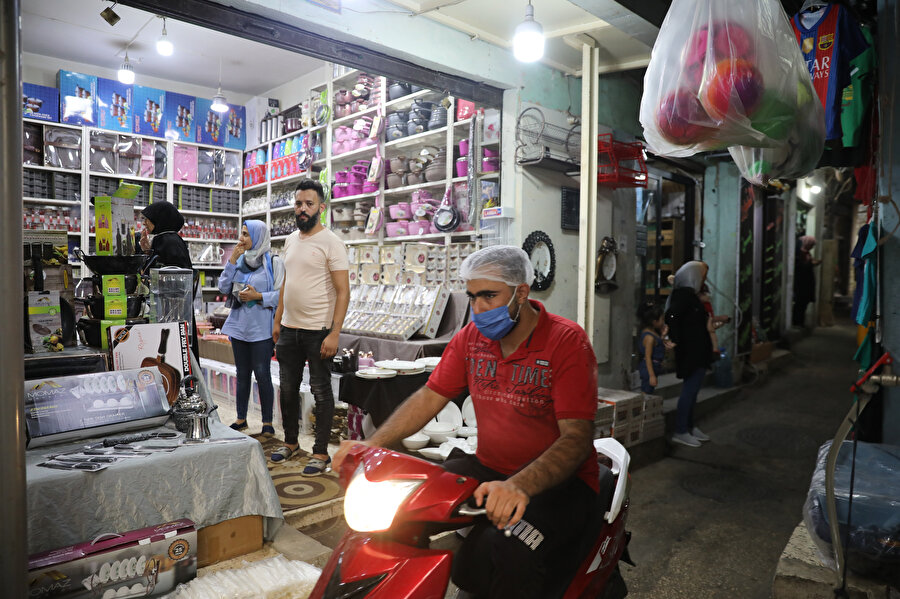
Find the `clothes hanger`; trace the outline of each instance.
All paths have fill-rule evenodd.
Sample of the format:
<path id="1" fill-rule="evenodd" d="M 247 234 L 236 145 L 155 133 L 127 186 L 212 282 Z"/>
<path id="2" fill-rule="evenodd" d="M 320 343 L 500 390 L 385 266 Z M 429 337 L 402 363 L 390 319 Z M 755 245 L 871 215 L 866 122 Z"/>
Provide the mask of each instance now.
<path id="1" fill-rule="evenodd" d="M 802 5 L 799 12 L 802 13 L 809 11 L 813 11 L 828 5 L 820 0 L 805 0 Z"/>

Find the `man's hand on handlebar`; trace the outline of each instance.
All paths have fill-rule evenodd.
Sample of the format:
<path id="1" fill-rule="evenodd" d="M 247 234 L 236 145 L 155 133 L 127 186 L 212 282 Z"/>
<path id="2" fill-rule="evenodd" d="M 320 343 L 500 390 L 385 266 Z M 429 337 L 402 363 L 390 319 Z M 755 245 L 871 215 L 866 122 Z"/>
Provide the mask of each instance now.
<path id="1" fill-rule="evenodd" d="M 338 450 L 332 459 L 332 463 L 331 467 L 333 472 L 340 473 L 341 466 L 348 453 L 351 448 L 358 445 L 375 446 L 369 442 L 362 440 L 345 440 L 341 442 Z"/>
<path id="2" fill-rule="evenodd" d="M 476 489 L 473 495 L 478 506 L 484 506 L 487 511 L 487 516 L 495 526 L 500 529 L 511 527 L 521 520 L 530 499 L 528 495 L 512 482 L 506 481 L 491 481 L 480 484 Z"/>

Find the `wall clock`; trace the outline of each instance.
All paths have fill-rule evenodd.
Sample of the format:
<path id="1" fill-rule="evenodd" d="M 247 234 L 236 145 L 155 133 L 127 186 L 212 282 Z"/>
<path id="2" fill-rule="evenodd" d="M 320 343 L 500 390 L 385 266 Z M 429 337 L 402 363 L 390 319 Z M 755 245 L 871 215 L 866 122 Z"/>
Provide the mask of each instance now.
<path id="1" fill-rule="evenodd" d="M 534 269 L 535 278 L 531 286 L 532 290 L 541 291 L 546 290 L 552 284 L 555 272 L 555 254 L 552 242 L 547 234 L 542 231 L 533 231 L 526 239 L 523 245 L 523 250 L 528 254 Z"/>
<path id="2" fill-rule="evenodd" d="M 602 241 L 598 252 L 595 276 L 595 290 L 602 293 L 606 293 L 617 289 L 618 285 L 614 279 L 617 267 L 617 244 L 614 238 L 610 237 L 605 237 Z"/>

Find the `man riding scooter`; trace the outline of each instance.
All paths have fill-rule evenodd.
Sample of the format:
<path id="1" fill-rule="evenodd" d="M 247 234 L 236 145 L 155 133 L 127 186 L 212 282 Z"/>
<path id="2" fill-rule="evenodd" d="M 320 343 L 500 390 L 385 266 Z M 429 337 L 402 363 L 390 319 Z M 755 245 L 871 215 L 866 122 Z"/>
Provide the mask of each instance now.
<path id="1" fill-rule="evenodd" d="M 468 389 L 473 400 L 479 434 L 475 457 L 455 449 L 443 466 L 449 471 L 481 481 L 473 496 L 478 506 L 485 506 L 487 518 L 469 532 L 453 563 L 452 582 L 475 597 L 544 598 L 543 589 L 559 575 L 548 564 L 558 562 L 560 554 L 578 545 L 589 510 L 594 508 L 598 490 L 598 467 L 592 439 L 597 397 L 596 360 L 585 331 L 574 322 L 548 312 L 541 303 L 527 298 L 534 275 L 528 255 L 518 247 L 491 246 L 471 254 L 460 266 L 459 275 L 466 283 L 473 321 L 453 337 L 425 386 L 410 396 L 364 444 L 389 448 L 424 427 L 450 400 Z M 334 470 L 338 472 L 348 451 L 360 441 L 344 441 L 334 459 Z"/>

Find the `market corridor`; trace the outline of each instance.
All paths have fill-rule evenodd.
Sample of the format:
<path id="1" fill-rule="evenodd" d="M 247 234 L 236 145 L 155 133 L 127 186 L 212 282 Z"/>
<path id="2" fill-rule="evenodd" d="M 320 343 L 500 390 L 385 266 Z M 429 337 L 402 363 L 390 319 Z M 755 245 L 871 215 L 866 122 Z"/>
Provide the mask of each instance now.
<path id="1" fill-rule="evenodd" d="M 855 332 L 847 319 L 837 326 L 818 329 L 792 347 L 793 358 L 787 367 L 745 389 L 736 397 L 697 423 L 713 440 L 700 448 L 670 447 L 667 457 L 633 472 L 628 528 L 632 531 L 631 554 L 638 567 L 622 566 L 630 598 L 685 599 L 723 598 L 760 599 L 769 598 L 777 562 L 791 533 L 802 518 L 802 509 L 819 445 L 831 438 L 852 403 L 848 389 L 857 372 L 852 357 L 855 350 Z"/>

